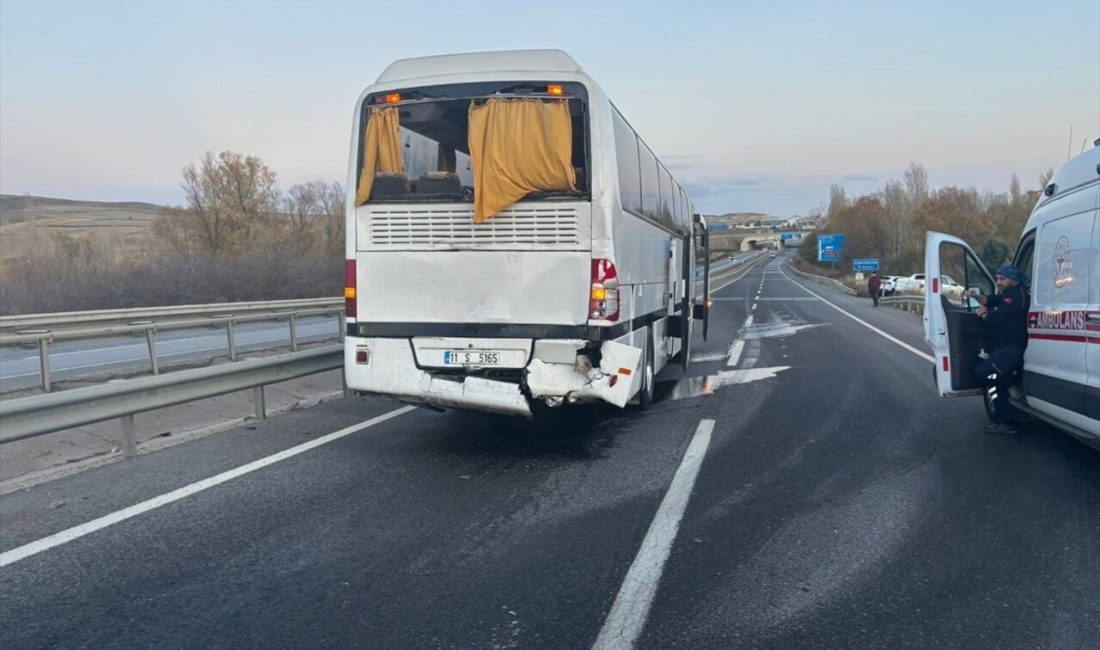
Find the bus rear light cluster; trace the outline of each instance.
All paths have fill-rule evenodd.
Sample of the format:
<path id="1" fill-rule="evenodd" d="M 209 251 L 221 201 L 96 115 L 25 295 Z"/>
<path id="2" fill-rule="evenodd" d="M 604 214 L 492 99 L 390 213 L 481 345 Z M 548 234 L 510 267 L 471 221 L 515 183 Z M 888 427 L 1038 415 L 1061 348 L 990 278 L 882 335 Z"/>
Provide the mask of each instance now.
<path id="1" fill-rule="evenodd" d="M 355 260 L 345 260 L 345 287 L 344 291 L 345 303 L 345 314 L 347 319 L 354 320 L 357 316 L 357 289 L 356 266 Z"/>
<path id="2" fill-rule="evenodd" d="M 590 311 L 588 316 L 593 319 L 617 321 L 620 315 L 620 294 L 616 266 L 608 259 L 593 259 L 591 269 Z"/>
<path id="3" fill-rule="evenodd" d="M 369 349 L 365 346 L 358 346 L 356 349 L 356 364 L 368 364 L 370 360 L 370 354 Z"/>

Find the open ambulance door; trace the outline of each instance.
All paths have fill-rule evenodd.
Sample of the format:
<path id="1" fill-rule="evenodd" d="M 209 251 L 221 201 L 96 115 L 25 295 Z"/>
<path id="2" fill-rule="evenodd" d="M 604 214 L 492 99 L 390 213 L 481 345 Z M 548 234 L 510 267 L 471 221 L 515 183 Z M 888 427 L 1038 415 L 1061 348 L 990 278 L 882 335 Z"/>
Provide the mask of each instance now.
<path id="1" fill-rule="evenodd" d="M 985 334 L 985 323 L 978 313 L 980 305 L 974 298 L 964 298 L 963 293 L 967 289 L 989 296 L 995 292 L 993 277 L 972 250 L 963 240 L 939 232 L 927 232 L 925 247 L 924 325 L 926 340 L 933 350 L 935 383 L 940 396 L 980 395 L 985 379 L 975 376 L 975 369 L 981 360 Z"/>

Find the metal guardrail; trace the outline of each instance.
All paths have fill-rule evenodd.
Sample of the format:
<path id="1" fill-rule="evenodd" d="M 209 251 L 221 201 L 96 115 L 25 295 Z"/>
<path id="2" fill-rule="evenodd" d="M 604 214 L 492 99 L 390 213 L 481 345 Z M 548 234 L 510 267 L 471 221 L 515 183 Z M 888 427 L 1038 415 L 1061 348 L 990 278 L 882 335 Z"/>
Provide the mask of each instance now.
<path id="1" fill-rule="evenodd" d="M 896 295 L 894 296 L 884 296 L 879 299 L 879 304 L 890 306 L 907 311 L 919 314 L 923 314 L 924 308 L 924 296 Z"/>
<path id="2" fill-rule="evenodd" d="M 57 341 L 101 338 L 130 334 L 144 334 L 149 355 L 150 369 L 153 375 L 161 374 L 156 352 L 155 333 L 165 331 L 214 327 L 225 329 L 229 360 L 237 361 L 235 326 L 242 323 L 287 319 L 291 351 L 298 351 L 297 319 L 310 316 L 340 315 L 338 336 L 342 338 L 346 328 L 343 316 L 344 298 L 321 298 L 316 299 L 214 304 L 132 309 L 91 311 L 0 317 L 0 347 L 32 344 L 37 345 L 42 389 L 50 393 L 52 386 L 49 358 L 49 345 Z"/>
<path id="3" fill-rule="evenodd" d="M 787 268 L 799 275 L 823 285 L 832 286 L 850 295 L 857 295 L 856 291 L 834 279 L 806 272 L 799 269 L 788 263 Z"/>
<path id="4" fill-rule="evenodd" d="M 191 316 L 226 315 L 241 315 L 249 313 L 333 307 L 343 305 L 343 297 L 327 297 L 311 299 L 218 303 L 107 310 L 82 311 L 0 316 L 0 333 L 14 329 L 48 327 L 57 328 L 91 323 L 118 322 Z"/>
<path id="5" fill-rule="evenodd" d="M 128 458 L 136 455 L 134 414 L 253 388 L 257 420 L 266 417 L 264 386 L 343 367 L 343 346 L 335 345 L 322 348 L 152 376 L 109 382 L 98 385 L 10 400 L 0 400 L 0 444 L 113 419 L 120 419 L 123 451 Z"/>

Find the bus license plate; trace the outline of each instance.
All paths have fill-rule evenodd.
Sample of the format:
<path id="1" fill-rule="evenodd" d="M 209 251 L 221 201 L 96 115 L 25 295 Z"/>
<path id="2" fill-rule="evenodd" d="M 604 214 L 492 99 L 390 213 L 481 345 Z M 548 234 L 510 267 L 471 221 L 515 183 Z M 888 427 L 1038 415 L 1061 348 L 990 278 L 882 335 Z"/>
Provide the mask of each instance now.
<path id="1" fill-rule="evenodd" d="M 501 364 L 501 354 L 495 351 L 473 350 L 462 350 L 460 351 L 448 351 L 444 352 L 444 365 L 472 366 L 496 366 Z"/>

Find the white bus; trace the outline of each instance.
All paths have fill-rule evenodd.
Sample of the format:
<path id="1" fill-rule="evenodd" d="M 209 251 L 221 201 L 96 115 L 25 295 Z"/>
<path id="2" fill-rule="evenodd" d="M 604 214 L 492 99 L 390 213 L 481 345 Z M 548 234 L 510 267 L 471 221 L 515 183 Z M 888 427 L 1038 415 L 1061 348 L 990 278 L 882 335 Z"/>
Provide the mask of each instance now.
<path id="1" fill-rule="evenodd" d="M 359 96 L 354 115 L 348 183 L 345 372 L 349 390 L 437 408 L 467 409 L 527 416 L 547 407 L 601 400 L 623 408 L 632 399 L 644 408 L 653 401 L 654 375 L 673 359 L 687 365 L 695 319 L 707 327 L 709 270 L 706 229 L 685 192 L 590 77 L 565 53 L 553 49 L 436 56 L 395 61 Z"/>

